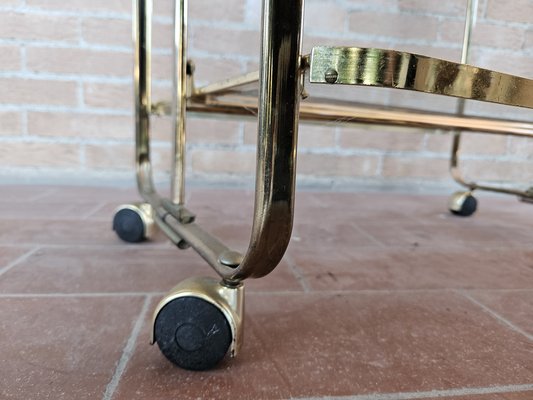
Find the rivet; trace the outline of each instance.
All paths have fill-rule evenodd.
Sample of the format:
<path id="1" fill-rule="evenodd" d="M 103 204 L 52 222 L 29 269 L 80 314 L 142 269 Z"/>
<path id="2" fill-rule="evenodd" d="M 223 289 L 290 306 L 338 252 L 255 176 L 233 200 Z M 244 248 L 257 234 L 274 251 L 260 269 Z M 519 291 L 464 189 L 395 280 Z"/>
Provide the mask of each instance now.
<path id="1" fill-rule="evenodd" d="M 330 68 L 326 71 L 325 76 L 325 78 L 326 82 L 332 84 L 336 83 L 336 82 L 338 78 L 338 73 L 335 69 L 331 68 Z"/>
<path id="2" fill-rule="evenodd" d="M 227 250 L 220 255 L 218 261 L 222 264 L 232 268 L 236 268 L 237 267 L 241 264 L 243 260 L 243 255 L 238 252 L 230 250 Z"/>

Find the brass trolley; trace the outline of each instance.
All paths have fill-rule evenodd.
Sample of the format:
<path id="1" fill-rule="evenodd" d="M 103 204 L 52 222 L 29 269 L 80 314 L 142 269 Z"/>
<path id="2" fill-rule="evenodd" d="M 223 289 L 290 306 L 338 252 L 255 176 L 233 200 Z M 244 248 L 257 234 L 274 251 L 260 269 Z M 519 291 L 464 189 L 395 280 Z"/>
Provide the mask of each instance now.
<path id="1" fill-rule="evenodd" d="M 174 81 L 172 102 L 151 103 L 151 38 L 152 0 L 134 0 L 134 26 L 135 58 L 134 73 L 136 168 L 138 188 L 144 202 L 119 206 L 112 226 L 123 241 L 135 242 L 148 239 L 155 223 L 180 249 L 192 247 L 222 278 L 194 278 L 183 281 L 159 302 L 153 316 L 152 343 L 157 342 L 164 355 L 175 364 L 186 369 L 203 370 L 215 366 L 226 354 L 237 355 L 243 339 L 244 279 L 263 277 L 272 271 L 282 258 L 291 238 L 295 192 L 296 148 L 299 119 L 314 121 L 336 121 L 444 129 L 454 132 L 450 166 L 453 178 L 466 189 L 451 196 L 450 212 L 464 216 L 471 215 L 476 209 L 475 190 L 485 190 L 516 195 L 523 200 L 533 201 L 533 192 L 482 185 L 464 180 L 460 172 L 458 152 L 462 132 L 483 132 L 491 134 L 533 137 L 533 123 L 463 116 L 464 98 L 533 109 L 533 80 L 467 65 L 470 36 L 476 11 L 476 1 L 468 0 L 462 58 L 459 63 L 399 51 L 353 47 L 315 47 L 309 55 L 301 55 L 303 0 L 263 0 L 263 14 L 260 71 L 197 88 L 194 84 L 194 66 L 187 58 L 187 0 L 176 0 L 174 19 Z M 258 136 L 253 227 L 248 249 L 242 253 L 229 248 L 194 222 L 196 216 L 185 207 L 185 115 L 190 112 L 241 116 L 258 114 Z M 307 98 L 303 83 L 315 84 L 371 86 L 416 91 L 462 98 L 454 114 L 433 113 L 414 110 L 383 108 L 345 102 Z M 174 121 L 173 160 L 170 198 L 163 198 L 155 191 L 150 158 L 150 117 L 153 113 L 171 115 Z"/>

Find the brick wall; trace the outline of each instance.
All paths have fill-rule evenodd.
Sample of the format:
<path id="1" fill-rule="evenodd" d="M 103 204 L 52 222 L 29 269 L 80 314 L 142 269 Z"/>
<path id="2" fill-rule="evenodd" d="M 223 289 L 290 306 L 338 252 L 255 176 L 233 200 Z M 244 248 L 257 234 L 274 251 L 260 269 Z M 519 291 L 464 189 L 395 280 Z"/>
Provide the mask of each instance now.
<path id="1" fill-rule="evenodd" d="M 0 8 L 0 175 L 5 179 L 64 177 L 71 179 L 101 179 L 131 178 L 133 174 L 131 0 L 1 0 Z M 299 147 L 299 176 L 302 181 L 322 184 L 360 182 L 381 183 L 446 181 L 450 137 L 444 132 L 435 133 L 369 126 L 349 126 L 326 125 L 302 125 Z M 318 44 L 370 46 L 403 50 L 454 60 L 459 59 L 465 0 L 306 0 L 304 47 L 306 51 Z M 191 0 L 190 5 L 190 54 L 196 64 L 197 78 L 202 84 L 255 69 L 258 65 L 260 0 Z M 477 27 L 473 37 L 472 64 L 533 78 L 533 0 L 480 0 Z M 253 174 L 256 126 L 254 121 L 189 119 L 188 123 L 189 141 L 188 174 L 198 180 L 249 181 Z M 490 180 L 533 181 L 533 141 L 476 134 L 465 139 L 465 167 L 470 176 Z M 379 89 L 313 86 L 310 93 L 401 106 L 412 106 L 435 110 L 454 110 L 455 99 Z M 172 1 L 154 0 L 154 100 L 170 98 Z M 170 120 L 157 117 L 154 121 L 153 159 L 158 171 L 167 171 L 170 157 Z M 467 103 L 468 113 L 533 120 L 531 111 L 477 103 Z"/>

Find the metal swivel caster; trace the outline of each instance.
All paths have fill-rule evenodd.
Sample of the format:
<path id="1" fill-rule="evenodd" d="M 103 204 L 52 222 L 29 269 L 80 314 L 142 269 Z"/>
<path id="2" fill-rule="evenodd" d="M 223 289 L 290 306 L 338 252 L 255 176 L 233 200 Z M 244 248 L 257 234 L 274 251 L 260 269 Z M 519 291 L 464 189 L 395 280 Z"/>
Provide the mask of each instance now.
<path id="1" fill-rule="evenodd" d="M 151 206 L 146 203 L 139 203 L 137 204 L 127 204 L 119 206 L 116 211 L 113 220 L 113 229 L 122 240 L 131 243 L 137 243 L 148 239 L 152 236 L 154 228 L 153 211 Z"/>
<path id="2" fill-rule="evenodd" d="M 189 370 L 206 370 L 215 367 L 225 356 L 229 352 L 231 357 L 235 357 L 242 343 L 242 323 L 244 307 L 244 284 L 234 287 L 226 287 L 214 278 L 191 278 L 182 282 L 168 293 L 157 306 L 153 316 L 153 325 L 151 343 L 157 343 L 162 353 L 173 363 L 182 368 Z"/>
<path id="3" fill-rule="evenodd" d="M 470 191 L 465 192 L 458 192 L 454 193 L 450 199 L 449 205 L 449 209 L 452 214 L 465 217 L 470 216 L 476 211 L 477 207 L 477 201 Z"/>

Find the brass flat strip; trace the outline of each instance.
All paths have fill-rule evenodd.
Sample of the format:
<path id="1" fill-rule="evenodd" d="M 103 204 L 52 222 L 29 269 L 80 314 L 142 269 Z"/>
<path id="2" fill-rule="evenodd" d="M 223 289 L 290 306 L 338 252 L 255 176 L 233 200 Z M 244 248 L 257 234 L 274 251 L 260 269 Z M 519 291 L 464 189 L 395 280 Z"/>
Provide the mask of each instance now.
<path id="1" fill-rule="evenodd" d="M 384 87 L 408 90 L 490 102 L 507 105 L 533 108 L 533 80 L 467 65 L 410 53 L 372 48 L 340 47 L 315 47 L 312 51 L 310 61 L 310 82 Z"/>

